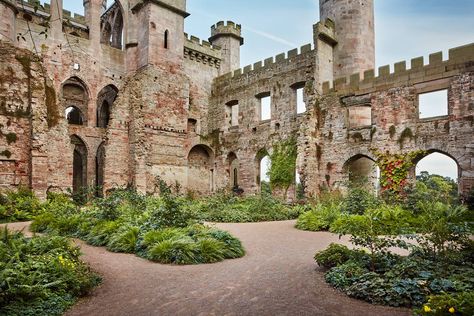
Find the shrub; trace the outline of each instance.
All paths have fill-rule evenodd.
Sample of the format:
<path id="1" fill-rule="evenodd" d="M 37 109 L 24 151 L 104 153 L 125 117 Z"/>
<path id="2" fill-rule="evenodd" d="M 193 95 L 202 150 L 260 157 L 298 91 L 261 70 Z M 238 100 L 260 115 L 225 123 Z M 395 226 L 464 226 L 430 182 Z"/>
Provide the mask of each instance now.
<path id="1" fill-rule="evenodd" d="M 415 310 L 415 315 L 430 315 L 437 316 L 460 315 L 474 315 L 474 291 L 467 291 L 469 292 L 453 293 L 447 293 L 436 295 L 430 295 L 428 302 L 424 304 L 422 308 Z"/>
<path id="2" fill-rule="evenodd" d="M 139 232 L 140 231 L 138 227 L 126 226 L 121 228 L 110 237 L 107 246 L 108 251 L 116 252 L 133 253 L 135 249 L 138 238 Z"/>
<path id="3" fill-rule="evenodd" d="M 318 204 L 309 211 L 304 213 L 299 216 L 296 224 L 296 228 L 304 230 L 314 231 L 329 230 L 334 221 L 340 216 L 341 203 L 329 203 L 327 204 Z"/>
<path id="4" fill-rule="evenodd" d="M 366 210 L 375 208 L 381 204 L 374 195 L 368 191 L 362 188 L 352 188 L 344 199 L 343 201 L 342 212 L 350 214 L 357 214 L 362 215 Z"/>
<path id="5" fill-rule="evenodd" d="M 328 248 L 315 254 L 314 258 L 319 265 L 327 268 L 331 268 L 346 263 L 351 257 L 351 251 L 346 246 L 338 244 L 331 243 Z"/>
<path id="6" fill-rule="evenodd" d="M 40 201 L 35 197 L 32 191 L 24 187 L 20 187 L 17 191 L 9 191 L 4 194 L 0 194 L 0 222 L 10 222 L 30 220 L 43 211 Z"/>
<path id="7" fill-rule="evenodd" d="M 159 242 L 151 246 L 148 252 L 148 259 L 162 263 L 169 264 L 169 263 L 182 264 L 190 264 L 198 262 L 197 254 L 198 252 L 198 247 L 191 237 L 182 237 L 181 238 L 169 239 Z"/>
<path id="8" fill-rule="evenodd" d="M 52 237 L 44 236 L 40 237 L 26 238 L 21 233 L 11 233 L 4 229 L 0 238 L 0 314 L 5 315 L 61 315 L 79 297 L 87 294 L 100 280 L 98 276 L 91 272 L 87 266 L 79 260 L 80 253 L 78 248 L 71 245 L 69 241 L 62 237 Z"/>
<path id="9" fill-rule="evenodd" d="M 362 275 L 368 273 L 368 270 L 361 266 L 357 263 L 353 261 L 348 261 L 348 262 L 332 268 L 326 273 L 325 277 L 326 281 L 332 285 L 336 288 L 340 289 L 344 289 L 352 284 L 353 284 L 354 280 Z"/>

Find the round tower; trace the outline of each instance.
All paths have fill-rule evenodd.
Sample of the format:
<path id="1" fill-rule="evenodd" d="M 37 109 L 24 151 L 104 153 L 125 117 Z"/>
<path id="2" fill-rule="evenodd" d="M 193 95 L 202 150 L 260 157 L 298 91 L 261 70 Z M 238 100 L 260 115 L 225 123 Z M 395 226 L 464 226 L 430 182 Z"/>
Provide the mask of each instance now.
<path id="1" fill-rule="evenodd" d="M 240 68 L 240 47 L 245 42 L 241 34 L 241 25 L 235 23 L 231 21 L 227 21 L 227 24 L 221 21 L 211 27 L 211 36 L 209 39 L 212 45 L 220 47 L 222 54 L 222 59 L 220 69 L 220 74 L 224 74 Z"/>
<path id="2" fill-rule="evenodd" d="M 322 22 L 330 18 L 335 24 L 335 32 L 337 43 L 334 49 L 334 79 L 345 77 L 355 73 L 363 73 L 363 71 L 375 68 L 375 42 L 374 19 L 374 4 L 373 0 L 320 0 L 320 18 Z"/>
<path id="3" fill-rule="evenodd" d="M 16 1 L 12 0 L 0 0 L 0 35 L 1 33 L 0 40 L 4 40 L 8 39 L 13 42 L 16 42 L 16 15 L 18 12 L 16 5 Z"/>

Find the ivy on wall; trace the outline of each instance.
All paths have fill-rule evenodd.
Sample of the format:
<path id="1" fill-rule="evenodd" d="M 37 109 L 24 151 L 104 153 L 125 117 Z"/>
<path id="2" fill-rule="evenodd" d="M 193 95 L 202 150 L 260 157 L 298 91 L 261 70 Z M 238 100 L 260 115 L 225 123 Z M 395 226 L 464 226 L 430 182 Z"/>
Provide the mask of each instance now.
<path id="1" fill-rule="evenodd" d="M 296 137 L 292 137 L 273 146 L 273 153 L 270 155 L 271 163 L 268 173 L 267 173 L 270 179 L 270 184 L 272 188 L 280 188 L 285 190 L 285 197 L 289 188 L 289 187 L 295 183 L 296 171 L 297 146 Z"/>
<path id="2" fill-rule="evenodd" d="M 377 159 L 377 164 L 380 169 L 380 181 L 382 192 L 392 193 L 395 195 L 401 195 L 408 184 L 408 177 L 410 170 L 415 164 L 415 159 L 425 154 L 425 152 L 421 150 L 402 154 L 394 154 L 387 152 L 382 152 L 375 150 L 372 151 Z"/>

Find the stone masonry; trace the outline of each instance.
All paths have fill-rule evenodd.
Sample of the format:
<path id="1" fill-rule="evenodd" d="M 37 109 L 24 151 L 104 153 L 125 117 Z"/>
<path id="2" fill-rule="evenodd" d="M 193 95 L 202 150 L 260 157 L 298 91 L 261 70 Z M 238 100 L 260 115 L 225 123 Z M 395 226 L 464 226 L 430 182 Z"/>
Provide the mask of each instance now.
<path id="1" fill-rule="evenodd" d="M 260 161 L 282 140 L 295 136 L 298 146 L 297 168 L 306 196 L 315 196 L 323 189 L 342 189 L 354 175 L 374 179 L 375 150 L 392 153 L 406 153 L 418 150 L 442 153 L 457 161 L 460 193 L 466 193 L 474 186 L 474 44 L 452 49 L 447 57 L 435 52 L 426 63 L 422 58 L 413 58 L 409 70 L 405 62 L 396 63 L 391 74 L 389 66 L 380 67 L 375 74 L 374 14 L 373 0 L 320 0 L 321 21 L 313 26 L 314 39 L 312 43 L 240 69 L 241 26 L 232 22 L 218 22 L 211 27 L 209 42 L 184 33 L 184 20 L 188 15 L 185 0 L 117 0 L 107 9 L 104 0 L 84 0 L 85 17 L 63 10 L 62 0 L 56 0 L 36 10 L 35 1 L 0 0 L 0 189 L 10 189 L 22 185 L 30 187 L 43 199 L 48 191 L 80 190 L 87 187 L 99 187 L 98 195 L 116 187 L 132 186 L 145 193 L 156 194 L 158 177 L 176 188 L 198 194 L 209 194 L 221 189 L 240 188 L 246 195 L 260 191 Z M 447 116 L 419 118 L 419 94 L 447 90 Z M 262 119 L 262 100 L 270 97 L 270 119 Z M 297 113 L 297 103 L 303 101 L 307 104 L 305 113 Z M 287 198 L 292 199 L 296 189 L 292 187 Z M 303 100 L 297 100 L 302 90 Z"/>

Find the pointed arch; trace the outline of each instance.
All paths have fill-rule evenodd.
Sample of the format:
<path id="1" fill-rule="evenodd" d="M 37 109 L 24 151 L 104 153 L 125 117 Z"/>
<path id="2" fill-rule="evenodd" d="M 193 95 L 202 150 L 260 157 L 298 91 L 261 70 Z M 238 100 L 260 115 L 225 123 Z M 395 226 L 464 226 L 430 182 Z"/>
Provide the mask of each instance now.
<path id="1" fill-rule="evenodd" d="M 112 85 L 108 85 L 102 89 L 99 93 L 97 99 L 97 127 L 104 128 L 108 127 L 112 112 L 113 105 L 116 99 L 118 94 L 118 90 L 116 86 Z"/>
<path id="2" fill-rule="evenodd" d="M 211 148 L 203 144 L 199 144 L 191 148 L 191 149 L 188 155 L 188 174 L 187 179 L 188 185 L 188 189 L 198 192 L 201 194 L 208 194 L 214 191 L 214 153 Z"/>
<path id="3" fill-rule="evenodd" d="M 103 197 L 103 191 L 105 179 L 105 159 L 106 155 L 105 142 L 102 142 L 99 146 L 97 150 L 95 159 L 96 183 L 96 195 L 99 197 Z"/>
<path id="4" fill-rule="evenodd" d="M 71 143 L 73 146 L 73 160 L 72 164 L 73 168 L 72 173 L 73 177 L 72 182 L 73 193 L 77 193 L 84 189 L 87 185 L 87 162 L 88 152 L 86 144 L 79 136 L 74 134 L 70 136 Z"/>
<path id="5" fill-rule="evenodd" d="M 61 96 L 66 118 L 70 124 L 85 125 L 88 120 L 88 114 L 89 90 L 87 86 L 83 80 L 76 76 L 73 76 L 64 81 L 61 87 Z"/>

